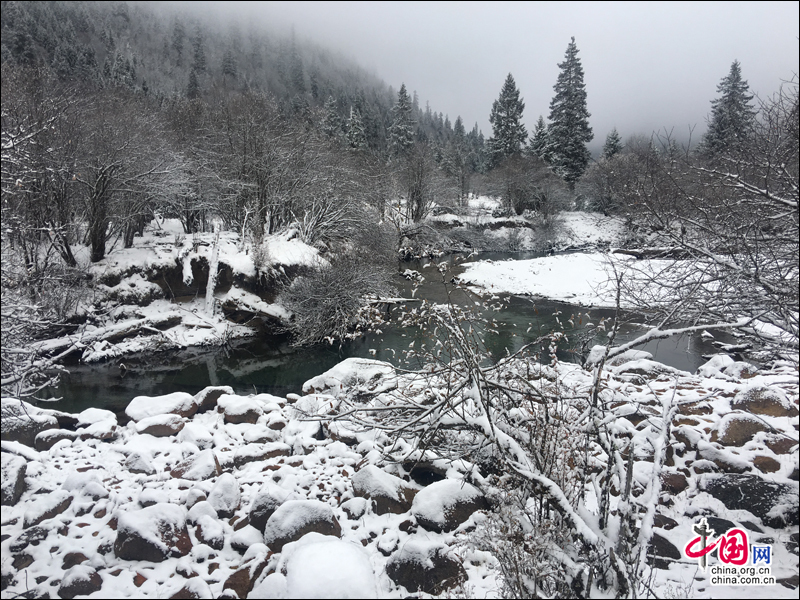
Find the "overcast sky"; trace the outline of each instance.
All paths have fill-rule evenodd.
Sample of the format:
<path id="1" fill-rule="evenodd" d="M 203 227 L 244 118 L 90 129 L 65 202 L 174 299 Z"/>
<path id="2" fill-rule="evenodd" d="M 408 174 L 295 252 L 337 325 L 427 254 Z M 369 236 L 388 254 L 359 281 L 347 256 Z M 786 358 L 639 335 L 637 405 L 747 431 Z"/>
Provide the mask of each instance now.
<path id="1" fill-rule="evenodd" d="M 683 139 L 691 126 L 695 126 L 695 141 L 702 132 L 718 83 L 729 71 L 732 61 L 739 60 L 751 90 L 764 97 L 777 90 L 781 82 L 798 73 L 800 2 L 792 2 L 282 2 L 246 3 L 246 10 L 260 14 L 269 23 L 295 28 L 296 35 L 344 52 L 398 90 L 401 83 L 418 92 L 422 105 L 429 100 L 432 109 L 454 117 L 461 115 L 468 129 L 476 122 L 487 137 L 492 134 L 488 116 L 508 72 L 513 74 L 525 103 L 524 120 L 530 130 L 540 114 L 547 118 L 554 85 L 570 38 L 574 35 L 584 71 L 595 144 L 600 144 L 614 125 L 623 137 L 671 127 Z"/>

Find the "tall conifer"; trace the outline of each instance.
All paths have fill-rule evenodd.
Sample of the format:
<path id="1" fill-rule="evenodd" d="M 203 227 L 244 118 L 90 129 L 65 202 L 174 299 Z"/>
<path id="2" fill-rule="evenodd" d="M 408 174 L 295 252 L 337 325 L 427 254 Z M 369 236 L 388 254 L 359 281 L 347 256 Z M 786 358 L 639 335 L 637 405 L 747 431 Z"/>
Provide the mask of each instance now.
<path id="1" fill-rule="evenodd" d="M 504 158 L 520 152 L 527 138 L 527 131 L 521 120 L 525 104 L 520 97 L 513 76 L 509 73 L 505 81 L 498 100 L 494 101 L 489 119 L 493 129 L 493 135 L 489 142 L 489 147 L 493 163 L 496 164 Z"/>
<path id="2" fill-rule="evenodd" d="M 547 154 L 551 163 L 558 174 L 572 187 L 577 179 L 584 173 L 591 157 L 587 145 L 593 138 L 593 133 L 588 121 L 590 114 L 587 109 L 587 97 L 584 81 L 584 74 L 574 36 L 567 48 L 564 61 L 558 65 L 561 70 L 554 88 L 555 94 L 550 105 Z"/>

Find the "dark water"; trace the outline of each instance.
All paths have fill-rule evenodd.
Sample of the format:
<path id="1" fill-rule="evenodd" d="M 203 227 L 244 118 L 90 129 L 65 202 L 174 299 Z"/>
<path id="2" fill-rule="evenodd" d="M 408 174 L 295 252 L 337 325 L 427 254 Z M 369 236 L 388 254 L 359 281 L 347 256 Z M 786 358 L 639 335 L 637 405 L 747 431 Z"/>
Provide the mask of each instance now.
<path id="1" fill-rule="evenodd" d="M 380 331 L 342 345 L 294 349 L 285 337 L 269 336 L 237 341 L 228 349 L 195 349 L 126 357 L 102 364 L 73 366 L 53 394 L 62 399 L 46 406 L 75 413 L 90 407 L 100 407 L 120 412 L 136 395 L 158 395 L 178 391 L 196 392 L 210 385 L 229 385 L 239 393 L 269 393 L 280 396 L 300 392 L 304 382 L 330 368 L 345 358 L 353 356 L 378 359 L 414 367 L 418 358 L 406 354 L 431 341 L 429 334 L 417 328 L 403 328 L 397 323 L 404 311 L 420 310 L 420 302 L 392 307 L 390 321 Z M 580 339 L 587 334 L 586 323 L 613 318 L 612 310 L 590 310 L 562 303 L 516 297 L 498 298 L 487 304 L 496 306 L 502 303 L 502 311 L 476 304 L 477 298 L 449 283 L 462 269 L 463 256 L 446 259 L 448 271 L 443 274 L 426 262 L 404 263 L 402 267 L 420 271 L 426 279 L 415 291 L 413 283 L 398 275 L 397 290 L 399 297 L 422 299 L 439 304 L 451 303 L 461 308 L 481 309 L 477 315 L 492 321 L 489 332 L 478 323 L 486 349 L 495 361 L 557 328 L 565 333 L 567 340 L 559 345 L 558 357 L 563 361 L 579 361 Z M 706 360 L 700 355 L 716 353 L 714 346 L 698 335 L 651 342 L 639 348 L 654 354 L 654 359 L 674 367 L 692 372 Z M 642 325 L 628 324 L 621 328 L 617 344 L 632 339 L 643 332 Z M 531 253 L 482 253 L 480 259 L 530 258 L 538 255 Z M 587 347 L 604 340 L 602 333 Z M 731 340 L 715 332 L 717 339 Z"/>

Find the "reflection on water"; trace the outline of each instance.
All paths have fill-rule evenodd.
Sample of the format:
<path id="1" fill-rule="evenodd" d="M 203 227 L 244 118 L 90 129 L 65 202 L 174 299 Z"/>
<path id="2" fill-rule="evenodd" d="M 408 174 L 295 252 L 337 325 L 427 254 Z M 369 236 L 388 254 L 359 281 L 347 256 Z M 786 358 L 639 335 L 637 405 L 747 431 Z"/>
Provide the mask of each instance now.
<path id="1" fill-rule="evenodd" d="M 354 356 L 379 359 L 402 365 L 411 344 L 418 350 L 429 334 L 419 329 L 406 329 L 389 323 L 381 331 L 345 344 L 310 348 L 292 348 L 284 336 L 272 336 L 238 341 L 228 350 L 199 348 L 141 356 L 132 356 L 99 365 L 72 367 L 54 394 L 63 399 L 47 406 L 75 413 L 90 407 L 101 407 L 120 412 L 136 395 L 159 395 L 181 390 L 194 393 L 210 385 L 229 385 L 238 393 L 267 393 L 284 396 L 288 393 L 299 393 L 304 382 L 330 368 L 343 359 Z M 492 321 L 490 331 L 484 333 L 483 339 L 487 350 L 495 361 L 544 335 L 561 325 L 568 340 L 559 345 L 558 360 L 577 362 L 576 348 L 587 331 L 586 324 L 613 318 L 612 310 L 590 310 L 566 304 L 518 297 L 495 299 L 489 305 L 503 304 L 502 311 L 485 308 L 474 296 L 445 283 L 461 272 L 460 263 L 463 258 L 446 258 L 451 268 L 443 275 L 426 262 L 403 263 L 403 269 L 410 268 L 422 272 L 426 280 L 415 290 L 411 282 L 398 276 L 398 295 L 441 304 L 448 302 L 481 310 L 484 318 Z M 698 335 L 686 335 L 670 339 L 653 341 L 639 348 L 654 354 L 654 359 L 679 369 L 693 372 L 705 361 L 701 355 L 716 353 L 712 344 Z M 628 323 L 621 328 L 616 342 L 623 343 L 642 333 L 643 327 Z M 531 258 L 536 254 L 484 253 L 480 259 Z M 419 302 L 393 307 L 392 318 L 394 323 L 403 311 L 418 309 Z M 714 332 L 718 340 L 731 341 L 730 337 Z M 604 332 L 590 343 L 602 343 Z M 542 360 L 551 360 L 546 351 Z"/>

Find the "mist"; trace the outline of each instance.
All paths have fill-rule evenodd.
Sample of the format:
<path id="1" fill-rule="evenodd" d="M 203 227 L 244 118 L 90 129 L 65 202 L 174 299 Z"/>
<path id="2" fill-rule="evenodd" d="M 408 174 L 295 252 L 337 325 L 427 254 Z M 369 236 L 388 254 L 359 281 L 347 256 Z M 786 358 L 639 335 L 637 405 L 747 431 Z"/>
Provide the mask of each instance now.
<path id="1" fill-rule="evenodd" d="M 420 103 L 453 119 L 460 114 L 469 127 L 476 122 L 487 137 L 492 134 L 488 116 L 507 74 L 512 72 L 525 103 L 524 121 L 530 131 L 540 114 L 547 118 L 554 85 L 570 38 L 575 36 L 584 70 L 595 150 L 614 126 L 624 139 L 630 135 L 670 132 L 683 143 L 700 140 L 717 86 L 735 59 L 741 62 L 743 75 L 754 93 L 765 99 L 798 73 L 798 43 L 800 15 L 798 2 L 729 3 L 693 2 L 650 3 L 588 2 L 517 3 L 513 2 L 402 2 L 299 2 L 223 3 L 192 3 L 192 10 L 249 22 L 257 22 L 284 33 L 294 29 L 296 37 L 341 52 L 397 89 L 402 83 L 419 94 Z"/>

